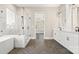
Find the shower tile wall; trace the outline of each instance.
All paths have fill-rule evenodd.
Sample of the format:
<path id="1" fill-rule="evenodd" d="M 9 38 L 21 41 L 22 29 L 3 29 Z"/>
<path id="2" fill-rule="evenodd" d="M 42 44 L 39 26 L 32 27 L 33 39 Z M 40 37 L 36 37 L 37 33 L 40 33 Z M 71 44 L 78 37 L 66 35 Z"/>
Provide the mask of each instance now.
<path id="1" fill-rule="evenodd" d="M 9 8 L 12 12 L 16 13 L 15 10 L 16 8 L 12 5 L 7 5 L 3 4 L 5 5 L 0 5 L 0 35 L 6 35 L 7 33 L 7 35 L 11 34 L 11 35 L 15 34 L 19 34 L 21 30 L 20 31 L 21 26 L 20 29 L 18 24 L 20 24 L 20 19 L 19 18 L 21 17 L 17 18 L 19 17 L 15 17 L 15 24 L 14 25 L 9 27 L 10 28 L 7 28 L 6 19 L 7 21 L 7 16 L 6 9 Z M 19 19 L 19 21 L 17 20 Z M 16 15 L 15 14 L 15 16 L 16 16 Z M 13 28 L 12 29 L 12 27 L 13 27 Z"/>
<path id="2" fill-rule="evenodd" d="M 6 18 L 5 11 L 4 9 L 0 9 L 0 35 L 3 35 L 5 32 L 6 23 L 5 25 L 6 22 L 5 21 Z"/>

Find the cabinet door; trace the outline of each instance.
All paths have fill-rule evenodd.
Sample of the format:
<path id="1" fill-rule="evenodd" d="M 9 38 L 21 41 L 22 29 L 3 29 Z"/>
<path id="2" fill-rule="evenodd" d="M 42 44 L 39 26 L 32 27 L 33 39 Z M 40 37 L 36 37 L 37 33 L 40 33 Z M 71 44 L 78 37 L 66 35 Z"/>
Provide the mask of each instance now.
<path id="1" fill-rule="evenodd" d="M 57 33 L 55 29 L 53 35 L 55 40 L 58 39 L 56 38 L 57 34 Z"/>
<path id="2" fill-rule="evenodd" d="M 67 47 L 70 51 L 74 53 L 78 53 L 78 49 L 79 51 L 78 46 L 79 42 L 78 39 L 78 35 L 73 33 L 68 33 L 68 35 L 66 39 L 67 41 Z"/>
<path id="3" fill-rule="evenodd" d="M 69 35 L 65 32 L 63 32 L 62 37 L 62 43 L 64 47 L 68 47 L 67 39 L 67 35 Z"/>
<path id="4" fill-rule="evenodd" d="M 58 31 L 57 37 L 57 41 L 62 45 L 64 45 L 64 40 L 65 36 L 63 32 L 62 31 Z"/>
<path id="5" fill-rule="evenodd" d="M 78 34 L 73 34 L 73 39 L 74 43 L 73 52 L 75 53 L 79 53 L 79 42 L 78 38 L 79 40 Z"/>
<path id="6" fill-rule="evenodd" d="M 72 52 L 73 52 L 74 44 L 73 34 L 72 33 L 68 33 L 68 35 L 66 39 L 67 41 L 67 48 Z"/>
<path id="7" fill-rule="evenodd" d="M 57 34 L 56 38 L 57 36 L 57 40 L 60 44 L 61 36 L 61 32 L 59 31 L 55 32 L 57 33 L 56 36 Z"/>
<path id="8" fill-rule="evenodd" d="M 64 33 L 61 31 L 59 31 L 58 36 L 59 34 L 59 38 L 58 39 L 61 44 L 63 43 L 64 37 Z"/>
<path id="9" fill-rule="evenodd" d="M 59 31 L 54 31 L 54 39 L 59 42 L 59 37 L 60 39 L 59 32 Z"/>

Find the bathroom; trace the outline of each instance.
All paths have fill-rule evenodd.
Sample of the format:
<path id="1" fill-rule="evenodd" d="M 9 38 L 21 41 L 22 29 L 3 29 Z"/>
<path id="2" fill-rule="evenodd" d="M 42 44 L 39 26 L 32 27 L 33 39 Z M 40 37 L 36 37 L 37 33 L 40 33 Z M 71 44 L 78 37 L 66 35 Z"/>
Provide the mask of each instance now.
<path id="1" fill-rule="evenodd" d="M 40 54 L 45 54 L 49 53 L 50 55 L 50 53 L 55 54 L 66 54 L 66 52 L 69 54 L 76 53 L 74 54 L 78 54 L 79 52 L 79 45 L 78 47 L 79 39 L 78 41 L 79 37 L 79 33 L 78 35 L 79 29 L 78 17 L 79 15 L 79 5 L 77 4 L 0 4 L 0 43 L 1 41 L 0 46 L 0 54 L 7 54 L 11 52 L 13 54 L 11 51 L 15 52 L 16 55 L 19 52 L 14 51 L 20 48 L 25 49 L 23 48 L 27 49 L 27 47 L 30 43 L 30 42 L 35 40 L 38 44 L 39 42 L 38 47 L 40 44 L 42 48 L 44 41 L 50 41 L 48 44 L 52 45 L 51 40 L 52 41 L 54 46 L 54 41 L 56 41 L 56 44 L 61 45 L 63 46 L 61 50 L 62 50 L 64 46 L 65 47 L 63 51 L 64 52 L 58 50 L 58 52 L 50 52 L 54 50 L 53 49 L 52 47 L 50 51 L 48 50 L 44 51 Z M 40 52 L 37 51 L 36 53 L 39 54 Z M 34 53 L 35 50 L 31 53 L 33 53 Z M 32 52 L 30 52 L 28 53 L 26 54 L 29 54 L 30 53 Z M 47 44 L 46 42 L 45 44 Z M 41 48 L 40 50 L 42 50 Z"/>

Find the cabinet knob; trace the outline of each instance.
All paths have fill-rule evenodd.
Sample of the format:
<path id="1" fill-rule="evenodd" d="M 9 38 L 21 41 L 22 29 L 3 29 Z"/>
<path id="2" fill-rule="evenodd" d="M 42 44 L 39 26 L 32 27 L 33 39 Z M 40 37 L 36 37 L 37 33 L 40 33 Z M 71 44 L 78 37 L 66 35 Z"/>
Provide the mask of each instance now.
<path id="1" fill-rule="evenodd" d="M 69 37 L 67 37 L 68 42 L 69 41 Z"/>

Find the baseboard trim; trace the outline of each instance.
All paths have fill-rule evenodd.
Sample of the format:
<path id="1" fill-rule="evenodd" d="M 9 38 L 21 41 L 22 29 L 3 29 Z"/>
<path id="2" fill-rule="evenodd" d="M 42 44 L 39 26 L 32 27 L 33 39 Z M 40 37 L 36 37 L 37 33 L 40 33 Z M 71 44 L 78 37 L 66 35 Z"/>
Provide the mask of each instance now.
<path id="1" fill-rule="evenodd" d="M 30 39 L 37 39 L 34 37 L 30 37 Z"/>
<path id="2" fill-rule="evenodd" d="M 51 40 L 55 38 L 52 37 L 44 37 L 45 40 Z"/>
<path id="3" fill-rule="evenodd" d="M 44 37 L 45 40 L 51 40 L 55 38 L 52 37 Z M 30 39 L 37 39 L 34 37 L 30 37 Z"/>

